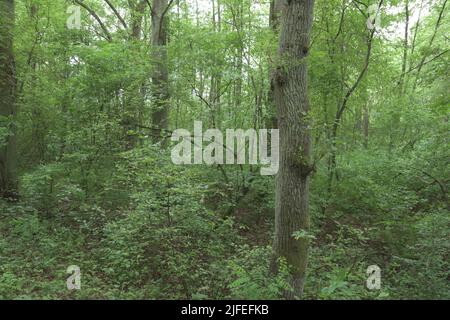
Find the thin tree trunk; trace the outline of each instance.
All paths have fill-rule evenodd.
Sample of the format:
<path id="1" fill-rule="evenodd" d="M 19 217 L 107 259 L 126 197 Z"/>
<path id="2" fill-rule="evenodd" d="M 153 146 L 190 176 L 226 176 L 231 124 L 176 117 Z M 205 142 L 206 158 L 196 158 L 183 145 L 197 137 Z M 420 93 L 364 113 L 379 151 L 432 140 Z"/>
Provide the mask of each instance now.
<path id="1" fill-rule="evenodd" d="M 367 101 L 364 107 L 363 121 L 363 125 L 364 143 L 364 148 L 368 150 L 369 136 L 370 116 L 370 111 L 368 103 L 368 101 Z"/>
<path id="2" fill-rule="evenodd" d="M 419 12 L 416 24 L 414 30 L 414 35 L 412 40 L 410 58 L 410 68 L 411 70 L 412 62 L 412 58 L 415 51 L 415 48 L 418 31 L 420 25 L 423 7 L 423 4 L 424 0 L 422 0 L 420 6 Z"/>
<path id="3" fill-rule="evenodd" d="M 7 133 L 6 137 L 2 134 L 0 142 L 0 196 L 7 199 L 16 199 L 18 190 L 17 169 L 16 132 L 14 121 L 16 113 L 16 88 L 17 84 L 15 70 L 15 62 L 13 52 L 13 38 L 15 19 L 15 6 L 13 0 L 2 0 L 0 3 L 0 126 L 3 132 Z"/>
<path id="4" fill-rule="evenodd" d="M 274 81 L 274 99 L 277 110 L 278 122 L 280 133 L 280 163 L 276 187 L 275 234 L 273 247 L 276 258 L 285 258 L 290 270 L 290 277 L 289 281 L 294 291 L 285 292 L 285 298 L 291 299 L 302 296 L 305 282 L 309 241 L 307 237 L 294 238 L 293 233 L 297 231 L 309 232 L 309 177 L 312 171 L 312 167 L 310 163 L 311 143 L 311 136 L 308 119 L 309 109 L 309 102 L 307 90 L 307 65 L 306 58 L 309 52 L 311 30 L 313 19 L 313 0 L 291 0 L 286 3 L 281 16 L 281 29 L 279 45 L 279 52 L 281 64 L 277 68 Z M 272 265 L 272 271 L 277 272 L 278 265 L 275 258 Z"/>
<path id="5" fill-rule="evenodd" d="M 275 87 L 274 80 L 275 70 L 272 64 L 269 68 L 269 88 L 268 95 L 269 115 L 270 117 L 268 126 L 274 128 L 278 128 L 278 121 L 276 115 L 275 105 L 274 98 L 274 93 Z M 273 33 L 277 36 L 279 35 L 280 16 L 282 9 L 282 0 L 271 0 L 270 4 L 270 8 L 269 25 Z"/>
<path id="6" fill-rule="evenodd" d="M 404 80 L 407 64 L 408 52 L 409 24 L 409 20 L 410 16 L 409 7 L 409 0 L 405 0 L 405 21 L 404 40 L 403 53 L 402 70 L 402 74 L 400 80 L 400 88 L 399 93 L 403 95 L 406 85 Z"/>
<path id="7" fill-rule="evenodd" d="M 211 124 L 214 128 L 218 127 L 220 128 L 221 117 L 221 113 L 220 106 L 221 108 L 220 94 L 221 78 L 220 74 L 213 73 L 211 76 L 209 98 L 209 103 L 211 107 L 210 112 Z M 215 0 L 212 0 L 212 14 L 213 32 L 221 32 L 221 26 L 220 11 L 221 13 L 220 1 L 217 1 L 217 9 Z M 217 15 L 217 21 L 216 18 L 216 13 Z"/>
<path id="8" fill-rule="evenodd" d="M 241 108 L 242 100 L 243 73 L 244 46 L 242 34 L 243 30 L 243 5 L 240 1 L 237 6 L 237 12 L 234 11 L 233 6 L 231 7 L 233 15 L 233 21 L 234 27 L 239 36 L 240 43 L 236 49 L 235 61 L 236 71 L 238 76 L 234 84 L 234 107 L 237 113 L 240 108 Z"/>
<path id="9" fill-rule="evenodd" d="M 360 72 L 358 77 L 354 83 L 347 91 L 338 107 L 332 127 L 331 142 L 332 143 L 330 160 L 329 169 L 328 190 L 331 191 L 333 179 L 336 171 L 337 161 L 337 135 L 338 129 L 342 119 L 343 114 L 347 107 L 348 102 L 351 97 L 360 84 L 364 77 L 367 71 L 369 66 L 372 49 L 374 34 L 375 36 L 376 29 L 374 28 L 370 33 L 367 42 L 367 50 L 363 67 Z M 381 8 L 384 0 L 380 0 L 378 7 Z"/>
<path id="10" fill-rule="evenodd" d="M 434 30 L 429 42 L 429 47 L 431 48 L 435 39 L 437 32 L 442 20 L 446 5 L 447 1 L 448 0 L 445 0 L 443 3 L 441 8 L 439 12 L 438 18 L 436 22 Z M 429 54 L 425 54 L 418 65 L 417 72 L 413 87 L 414 92 L 417 86 L 419 77 L 421 70 L 425 63 L 425 61 Z"/>
<path id="11" fill-rule="evenodd" d="M 138 84 L 131 92 L 127 94 L 127 98 L 125 103 L 125 107 L 122 114 L 122 123 L 124 131 L 125 143 L 125 148 L 129 150 L 133 149 L 139 140 L 136 133 L 138 128 L 142 123 L 141 120 L 145 103 L 146 89 L 146 80 L 144 79 L 141 84 Z M 130 33 L 131 40 L 138 44 L 141 40 L 142 30 L 142 22 L 147 4 L 145 0 L 129 0 L 128 2 L 131 13 L 131 29 L 126 31 Z M 127 26 L 126 22 L 122 22 L 123 26 Z"/>
<path id="12" fill-rule="evenodd" d="M 408 60 L 409 32 L 410 13 L 409 6 L 409 0 L 405 0 L 405 24 L 403 44 L 403 51 L 402 64 L 401 75 L 397 87 L 395 88 L 396 92 L 395 94 L 399 97 L 403 97 L 407 87 L 406 74 L 407 64 Z M 393 150 L 395 143 L 397 139 L 398 129 L 402 126 L 400 125 L 401 119 L 401 108 L 398 108 L 393 111 L 391 123 L 390 127 L 389 142 L 389 150 Z"/>

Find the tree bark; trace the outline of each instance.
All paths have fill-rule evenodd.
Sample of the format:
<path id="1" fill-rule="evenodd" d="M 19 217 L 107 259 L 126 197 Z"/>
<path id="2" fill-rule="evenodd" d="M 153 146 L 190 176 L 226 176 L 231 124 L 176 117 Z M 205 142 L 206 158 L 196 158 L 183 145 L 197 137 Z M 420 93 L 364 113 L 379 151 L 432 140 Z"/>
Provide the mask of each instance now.
<path id="1" fill-rule="evenodd" d="M 275 73 L 274 66 L 270 65 L 269 68 L 269 86 L 268 97 L 269 113 L 268 126 L 274 128 L 278 128 L 278 121 L 276 115 L 275 105 L 274 98 L 274 89 L 275 91 L 274 77 Z M 269 26 L 274 34 L 277 36 L 279 35 L 280 13 L 281 15 L 283 1 L 279 0 L 271 0 L 270 5 Z"/>
<path id="2" fill-rule="evenodd" d="M 159 134 L 160 138 L 156 138 L 157 141 L 163 141 L 163 131 L 168 130 L 169 101 L 170 97 L 169 93 L 168 82 L 167 41 L 167 14 L 169 7 L 168 0 L 154 0 L 153 3 L 151 16 L 152 20 L 152 37 L 151 41 L 153 53 L 154 66 L 154 70 L 152 78 L 153 89 L 154 109 L 152 113 L 152 125 L 159 130 Z"/>
<path id="3" fill-rule="evenodd" d="M 280 163 L 276 186 L 275 235 L 273 246 L 275 259 L 272 264 L 272 271 L 276 272 L 278 268 L 278 258 L 284 258 L 290 269 L 290 277 L 289 281 L 294 291 L 285 291 L 285 298 L 292 299 L 302 296 L 305 282 L 309 242 L 308 237 L 294 238 L 293 233 L 297 231 L 309 232 L 309 177 L 312 171 L 310 156 L 311 150 L 311 137 L 309 119 L 309 102 L 307 90 L 307 67 L 306 58 L 309 52 L 311 30 L 313 19 L 313 0 L 291 0 L 286 2 L 281 15 L 281 28 L 279 44 L 279 62 L 274 81 L 274 99 L 277 110 L 278 124 L 280 132 Z"/>
<path id="4" fill-rule="evenodd" d="M 0 3 L 0 128 L 2 134 L 0 144 L 0 196 L 7 199 L 15 199 L 17 196 L 18 185 L 17 174 L 17 162 L 15 118 L 16 114 L 16 89 L 17 83 L 15 69 L 15 62 L 13 52 L 13 38 L 15 19 L 15 6 L 13 0 L 2 0 Z"/>

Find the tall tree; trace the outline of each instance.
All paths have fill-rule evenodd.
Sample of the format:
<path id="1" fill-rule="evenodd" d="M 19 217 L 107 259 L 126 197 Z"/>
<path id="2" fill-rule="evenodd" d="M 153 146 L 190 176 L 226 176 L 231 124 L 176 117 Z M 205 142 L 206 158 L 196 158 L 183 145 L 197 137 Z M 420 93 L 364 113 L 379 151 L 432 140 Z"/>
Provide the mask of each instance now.
<path id="1" fill-rule="evenodd" d="M 172 1 L 164 0 L 154 0 L 153 2 L 151 15 L 152 21 L 152 36 L 151 41 L 153 53 L 154 67 L 154 71 L 152 77 L 153 88 L 154 110 L 152 114 L 152 125 L 156 128 L 158 128 L 158 136 L 161 137 L 164 135 L 162 131 L 168 128 L 169 104 L 170 93 L 169 95 L 168 72 L 167 49 L 167 20 L 166 16 Z"/>
<path id="2" fill-rule="evenodd" d="M 134 148 L 139 140 L 136 133 L 142 124 L 142 117 L 146 96 L 146 78 L 145 78 L 133 85 L 133 87 L 128 94 L 129 96 L 123 114 L 122 124 L 123 124 L 126 134 L 126 147 L 130 149 Z M 130 40 L 136 44 L 138 44 L 141 40 L 143 21 L 147 4 L 145 0 L 129 0 L 128 3 L 130 10 L 130 28 L 125 22 L 121 22 L 126 30 L 127 29 L 130 36 Z M 117 13 L 119 20 L 123 21 L 119 14 Z"/>
<path id="3" fill-rule="evenodd" d="M 269 22 L 269 26 L 273 33 L 278 36 L 279 32 L 280 14 L 283 1 L 279 0 L 271 0 L 270 5 Z M 268 94 L 269 112 L 271 113 L 269 126 L 276 128 L 278 124 L 277 125 L 276 113 L 274 105 L 274 73 L 273 66 L 269 65 L 269 85 L 270 83 Z"/>
<path id="4" fill-rule="evenodd" d="M 428 46 L 431 48 L 433 44 L 437 34 L 439 28 L 442 23 L 442 20 L 444 16 L 446 4 L 448 0 L 444 0 L 440 8 L 437 20 L 431 37 L 430 38 Z M 420 73 L 424 65 L 426 64 L 426 60 L 429 55 L 428 53 L 427 53 L 422 56 L 422 58 L 418 64 L 416 76 L 413 87 L 413 92 L 416 88 L 418 83 Z"/>
<path id="5" fill-rule="evenodd" d="M 302 295 L 304 287 L 306 271 L 309 242 L 307 235 L 309 228 L 309 178 L 313 169 L 310 162 L 311 144 L 309 117 L 309 100 L 307 90 L 307 66 L 306 59 L 309 53 L 311 28 L 313 20 L 313 0 L 290 0 L 285 3 L 281 17 L 281 27 L 279 45 L 279 64 L 276 72 L 274 84 L 274 99 L 277 110 L 278 125 L 280 132 L 280 162 L 276 188 L 275 235 L 273 247 L 276 258 L 284 257 L 290 269 L 290 282 L 294 291 L 286 292 L 286 298 L 291 299 Z M 276 272 L 278 263 L 274 261 L 271 269 Z M 298 237 L 292 236 L 298 231 L 304 236 Z"/>
<path id="6" fill-rule="evenodd" d="M 370 61 L 376 29 L 377 28 L 373 28 L 369 33 L 367 40 L 367 48 L 366 52 L 363 66 L 352 86 L 346 85 L 348 89 L 343 97 L 339 102 L 332 127 L 332 132 L 331 136 L 332 142 L 332 147 L 330 159 L 329 170 L 329 184 L 328 189 L 331 190 L 333 180 L 333 176 L 336 174 L 337 158 L 337 139 L 338 129 L 342 120 L 343 115 L 345 110 L 347 109 L 348 103 L 350 99 L 358 88 L 367 73 Z M 380 10 L 384 0 L 380 0 L 378 4 L 378 8 L 377 15 L 380 14 Z"/>
<path id="7" fill-rule="evenodd" d="M 404 87 L 404 81 L 407 64 L 408 57 L 409 43 L 409 21 L 410 17 L 409 0 L 405 0 L 405 24 L 404 35 L 403 54 L 402 67 L 402 71 L 400 79 L 400 88 L 399 93 L 403 93 L 405 88 Z"/>
<path id="8" fill-rule="evenodd" d="M 15 129 L 16 101 L 16 83 L 15 62 L 13 52 L 13 36 L 15 20 L 15 8 L 13 0 L 2 0 L 0 3 L 0 135 L 1 139 L 0 144 L 0 196 L 7 198 L 14 198 L 17 193 L 17 162 Z"/>

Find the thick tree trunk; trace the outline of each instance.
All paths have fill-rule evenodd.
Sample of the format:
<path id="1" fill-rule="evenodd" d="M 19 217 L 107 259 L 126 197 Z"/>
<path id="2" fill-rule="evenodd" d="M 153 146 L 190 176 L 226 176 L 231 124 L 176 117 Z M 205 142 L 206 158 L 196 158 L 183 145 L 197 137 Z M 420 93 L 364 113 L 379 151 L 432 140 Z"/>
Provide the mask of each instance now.
<path id="1" fill-rule="evenodd" d="M 307 63 L 306 58 L 309 52 L 311 30 L 313 18 L 313 0 L 290 0 L 284 6 L 281 17 L 281 30 L 279 46 L 280 63 L 276 71 L 274 82 L 274 99 L 277 109 L 278 125 L 280 132 L 280 163 L 276 188 L 275 236 L 273 247 L 276 258 L 284 257 L 291 271 L 290 282 L 293 288 L 293 292 L 286 292 L 286 298 L 293 299 L 302 295 L 305 281 L 309 241 L 307 237 L 294 238 L 293 233 L 297 231 L 309 232 L 309 177 L 312 171 L 312 166 L 310 162 L 311 144 L 311 136 L 308 117 L 309 111 L 309 103 L 307 89 Z M 277 270 L 277 263 L 273 262 L 272 267 L 273 272 Z"/>
<path id="2" fill-rule="evenodd" d="M 164 130 L 168 128 L 169 104 L 168 72 L 167 53 L 167 26 L 168 0 L 154 0 L 152 8 L 152 37 L 151 41 L 152 45 L 154 65 L 154 70 L 152 78 L 153 88 L 154 110 L 152 114 L 152 123 L 154 128 L 158 128 L 159 137 L 156 141 L 161 141 L 164 134 Z"/>
<path id="3" fill-rule="evenodd" d="M 13 52 L 13 37 L 15 17 L 14 0 L 2 0 L 0 3 L 0 127 L 1 131 L 0 150 L 0 196 L 10 199 L 17 197 L 17 156 L 16 152 L 15 123 L 14 125 L 16 110 L 16 87 L 15 64 Z"/>

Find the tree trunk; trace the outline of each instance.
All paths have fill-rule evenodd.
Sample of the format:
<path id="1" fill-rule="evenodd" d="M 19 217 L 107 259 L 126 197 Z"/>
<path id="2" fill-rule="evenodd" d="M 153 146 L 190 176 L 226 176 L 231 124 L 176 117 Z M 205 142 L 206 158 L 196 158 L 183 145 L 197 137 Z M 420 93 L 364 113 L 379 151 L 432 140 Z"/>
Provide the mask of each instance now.
<path id="1" fill-rule="evenodd" d="M 290 277 L 289 281 L 294 291 L 285 292 L 285 298 L 291 299 L 302 296 L 305 281 L 309 241 L 307 237 L 294 238 L 293 233 L 297 231 L 309 232 L 309 177 L 312 171 L 312 167 L 310 163 L 311 143 L 311 136 L 308 117 L 309 111 L 309 103 L 307 89 L 307 67 L 306 58 L 309 52 L 311 30 L 313 18 L 313 0 L 291 0 L 286 3 L 281 16 L 281 30 L 279 46 L 280 63 L 277 68 L 274 81 L 274 99 L 277 110 L 278 124 L 280 132 L 280 163 L 276 188 L 275 235 L 273 247 L 275 258 L 285 258 L 290 270 Z M 274 261 L 272 265 L 272 271 L 276 272 L 278 263 Z"/>
<path id="2" fill-rule="evenodd" d="M 275 87 L 274 80 L 275 70 L 271 64 L 269 67 L 269 86 L 268 97 L 269 113 L 268 126 L 274 128 L 278 128 L 278 121 L 276 115 L 275 105 L 274 98 L 274 93 Z M 281 14 L 283 1 L 279 0 L 271 0 L 270 4 L 270 8 L 269 25 L 273 33 L 274 33 L 277 37 L 279 33 L 280 15 Z"/>
<path id="3" fill-rule="evenodd" d="M 215 128 L 220 128 L 221 122 L 221 94 L 220 90 L 221 82 L 221 75 L 213 72 L 211 76 L 209 98 L 209 103 L 211 107 L 210 114 L 211 121 L 211 125 Z M 213 32 L 221 32 L 221 18 L 220 20 L 221 12 L 221 6 L 220 1 L 217 1 L 217 9 L 216 6 L 215 0 L 212 0 L 212 14 Z M 217 22 L 216 19 L 216 13 L 217 15 Z"/>
<path id="4" fill-rule="evenodd" d="M 154 70 L 152 78 L 153 88 L 154 110 L 152 113 L 152 123 L 154 128 L 157 128 L 158 134 L 156 141 L 163 141 L 164 132 L 168 127 L 169 103 L 168 73 L 167 50 L 167 26 L 168 0 L 154 0 L 153 3 L 151 16 L 152 18 L 152 37 L 151 41 L 153 53 Z"/>
<path id="5" fill-rule="evenodd" d="M 238 76 L 234 84 L 234 107 L 237 113 L 240 110 L 242 103 L 243 72 L 244 47 L 245 45 L 243 40 L 242 33 L 244 28 L 243 15 L 243 9 L 244 11 L 243 3 L 239 2 L 236 6 L 236 11 L 234 11 L 234 6 L 232 6 L 233 18 L 233 25 L 239 37 L 239 43 L 236 49 L 234 58 L 235 62 L 236 72 Z"/>
<path id="6" fill-rule="evenodd" d="M 367 71 L 369 66 L 372 49 L 373 41 L 376 30 L 375 27 L 370 33 L 367 42 L 367 50 L 363 67 L 360 72 L 358 77 L 352 86 L 348 89 L 343 98 L 339 103 L 332 127 L 331 138 L 331 154 L 328 169 L 328 176 L 329 174 L 328 183 L 328 192 L 330 193 L 332 188 L 333 178 L 336 174 L 337 160 L 337 135 L 338 129 L 342 119 L 343 114 L 347 107 L 349 100 L 362 81 Z M 380 0 L 378 6 L 380 9 L 384 1 L 385 0 Z"/>
<path id="7" fill-rule="evenodd" d="M 126 95 L 124 108 L 122 111 L 122 124 L 124 132 L 125 148 L 127 150 L 133 149 L 139 141 L 137 132 L 142 123 L 142 116 L 145 104 L 146 90 L 146 79 L 143 79 L 141 83 L 132 88 Z M 147 5 L 146 0 L 129 0 L 128 2 L 131 13 L 131 29 L 127 31 L 130 33 L 130 40 L 138 44 L 141 40 L 143 19 Z M 126 22 L 123 22 L 123 25 L 127 26 Z"/>
<path id="8" fill-rule="evenodd" d="M 407 64 L 408 57 L 408 53 L 409 47 L 408 49 L 409 42 L 408 44 L 409 36 L 409 21 L 410 17 L 409 4 L 409 0 L 405 0 L 405 27 L 404 34 L 403 53 L 402 68 L 401 73 L 399 89 L 399 93 L 402 94 L 404 93 L 406 85 L 405 84 L 405 76 Z"/>
<path id="9" fill-rule="evenodd" d="M 363 148 L 368 149 L 369 137 L 370 116 L 370 110 L 368 104 L 368 102 L 367 101 L 364 107 L 363 124 L 364 146 L 365 147 Z"/>
<path id="10" fill-rule="evenodd" d="M 443 3 L 441 8 L 439 12 L 438 18 L 435 25 L 433 33 L 429 41 L 428 47 L 431 49 L 435 39 L 444 14 L 447 1 L 448 0 L 445 0 Z M 418 84 L 418 81 L 420 73 L 422 68 L 425 64 L 425 61 L 429 54 L 424 54 L 419 64 L 417 69 L 416 76 L 413 87 L 413 91 L 415 91 Z"/>
<path id="11" fill-rule="evenodd" d="M 0 196 L 9 199 L 15 199 L 17 195 L 18 182 L 17 181 L 17 159 L 15 130 L 16 100 L 16 85 L 15 64 L 13 52 L 13 37 L 15 18 L 14 0 L 2 0 L 0 3 L 0 128 L 1 132 L 0 149 Z"/>
<path id="12" fill-rule="evenodd" d="M 131 9 L 131 38 L 137 41 L 141 38 L 142 28 L 142 22 L 146 6 L 146 1 L 144 0 L 140 0 L 137 2 L 134 0 L 133 1 L 129 0 L 129 5 Z"/>

